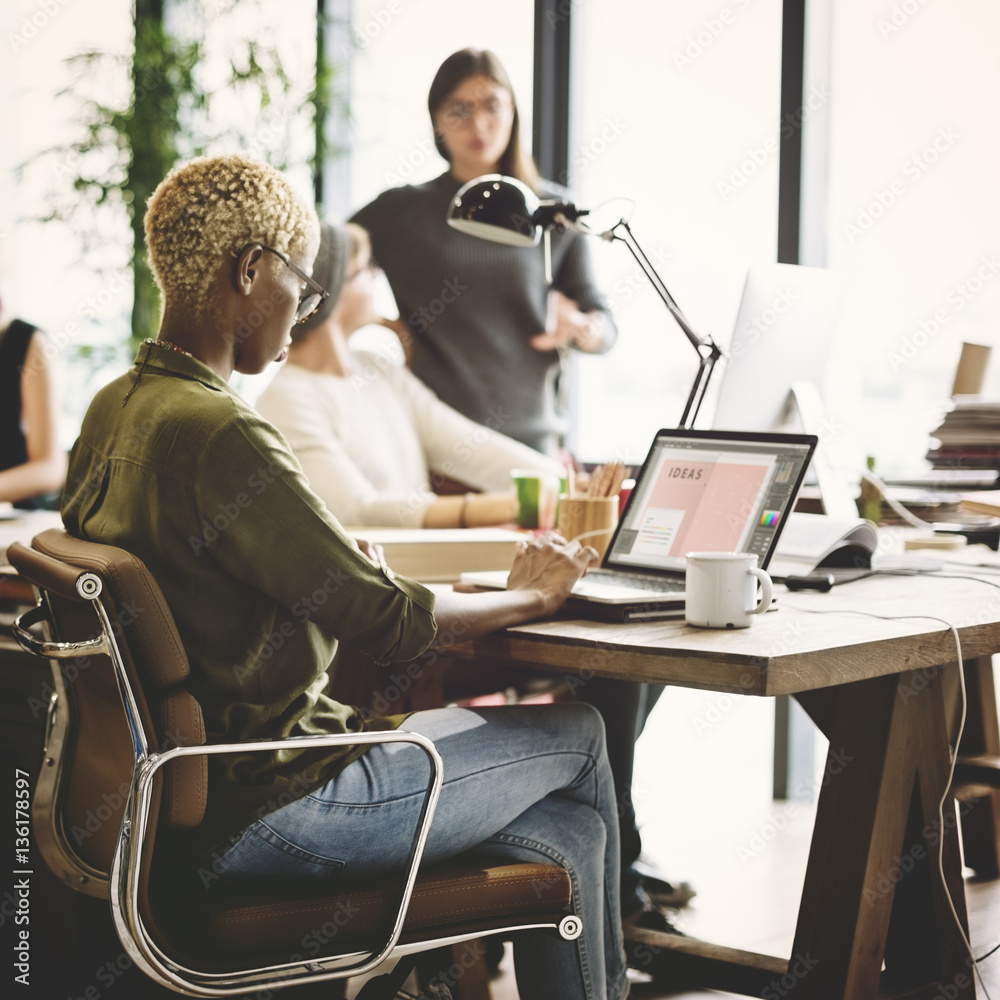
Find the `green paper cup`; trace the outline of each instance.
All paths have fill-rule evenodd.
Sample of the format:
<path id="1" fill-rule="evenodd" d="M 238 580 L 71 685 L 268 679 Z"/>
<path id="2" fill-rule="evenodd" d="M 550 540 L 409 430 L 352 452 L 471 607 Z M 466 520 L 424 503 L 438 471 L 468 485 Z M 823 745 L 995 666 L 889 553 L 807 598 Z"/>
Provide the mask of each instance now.
<path id="1" fill-rule="evenodd" d="M 560 481 L 556 476 L 515 469 L 510 475 L 515 488 L 517 503 L 516 523 L 519 527 L 527 529 L 552 529 L 555 524 L 555 515 L 560 485 Z"/>

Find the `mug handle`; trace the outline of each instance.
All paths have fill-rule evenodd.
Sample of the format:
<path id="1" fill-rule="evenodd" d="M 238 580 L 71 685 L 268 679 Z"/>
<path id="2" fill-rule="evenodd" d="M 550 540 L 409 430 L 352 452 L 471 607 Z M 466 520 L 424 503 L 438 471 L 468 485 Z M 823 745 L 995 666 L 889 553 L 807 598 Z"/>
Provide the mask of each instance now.
<path id="1" fill-rule="evenodd" d="M 759 602 L 756 607 L 748 609 L 748 613 L 755 614 L 760 614 L 769 610 L 772 602 L 772 582 L 770 577 L 767 572 L 759 568 L 754 568 L 747 571 L 752 575 L 756 576 L 761 588 L 761 597 Z"/>

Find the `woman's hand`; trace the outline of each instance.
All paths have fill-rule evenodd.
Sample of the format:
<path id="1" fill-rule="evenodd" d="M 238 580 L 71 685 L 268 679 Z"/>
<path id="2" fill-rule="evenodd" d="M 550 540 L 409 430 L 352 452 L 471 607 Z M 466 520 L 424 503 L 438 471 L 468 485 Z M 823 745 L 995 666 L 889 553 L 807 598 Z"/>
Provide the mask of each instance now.
<path id="1" fill-rule="evenodd" d="M 518 542 L 513 563 L 508 578 L 507 590 L 525 590 L 539 592 L 546 607 L 546 615 L 555 612 L 564 602 L 576 582 L 586 571 L 588 567 L 599 562 L 599 556 L 594 548 L 575 542 L 568 542 L 552 531 Z"/>
<path id="2" fill-rule="evenodd" d="M 554 290 L 549 295 L 555 314 L 555 326 L 551 332 L 543 332 L 532 337 L 530 343 L 536 350 L 543 351 L 552 350 L 564 346 L 575 346 L 582 351 L 591 353 L 599 351 L 604 343 L 604 314 L 599 312 L 587 313 L 580 310 L 577 302 Z"/>
<path id="3" fill-rule="evenodd" d="M 557 534 L 550 532 L 517 542 L 506 590 L 470 593 L 468 587 L 456 584 L 454 590 L 438 593 L 435 613 L 438 629 L 435 645 L 441 648 L 455 641 L 464 642 L 505 627 L 552 616 L 562 605 L 575 583 L 589 567 L 599 562 L 597 550 L 576 542 L 568 542 Z"/>

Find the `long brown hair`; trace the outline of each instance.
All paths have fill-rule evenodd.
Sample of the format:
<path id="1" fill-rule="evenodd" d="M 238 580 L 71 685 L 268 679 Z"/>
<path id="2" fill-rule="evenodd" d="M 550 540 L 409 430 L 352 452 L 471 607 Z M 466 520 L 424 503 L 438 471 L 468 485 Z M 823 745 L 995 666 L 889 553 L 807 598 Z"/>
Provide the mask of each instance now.
<path id="1" fill-rule="evenodd" d="M 497 56 L 490 50 L 467 48 L 453 53 L 440 66 L 432 82 L 428 97 L 428 108 L 432 121 L 448 96 L 464 81 L 472 77 L 485 76 L 510 93 L 513 106 L 513 117 L 510 140 L 499 161 L 498 168 L 500 173 L 519 179 L 538 193 L 540 186 L 540 176 L 531 156 L 523 147 L 520 134 L 520 124 L 517 103 L 508 75 Z M 441 137 L 435 129 L 434 138 L 436 147 L 443 158 L 450 161 L 449 155 Z"/>

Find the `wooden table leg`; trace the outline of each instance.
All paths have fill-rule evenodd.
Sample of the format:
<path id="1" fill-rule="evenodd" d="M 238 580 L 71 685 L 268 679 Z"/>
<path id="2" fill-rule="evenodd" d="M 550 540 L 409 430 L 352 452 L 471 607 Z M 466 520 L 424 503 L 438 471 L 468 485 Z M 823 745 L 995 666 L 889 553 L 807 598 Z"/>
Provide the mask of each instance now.
<path id="1" fill-rule="evenodd" d="M 952 666 L 877 678 L 795 696 L 831 743 L 820 786 L 816 819 L 791 957 L 779 959 L 650 931 L 629 930 L 626 943 L 644 959 L 633 963 L 674 986 L 723 989 L 760 996 L 794 996 L 795 1000 L 869 1000 L 892 993 L 969 1000 L 976 994 L 962 935 L 968 928 L 958 840 L 958 816 L 949 791 L 941 822 L 937 810 L 949 780 L 950 763 L 943 680 Z M 948 887 L 962 930 L 956 924 L 938 869 L 939 846 Z"/>
<path id="2" fill-rule="evenodd" d="M 982 878 L 991 879 L 1000 877 L 1000 790 L 993 788 L 965 788 L 958 786 L 955 791 L 962 804 L 962 840 L 966 865 Z M 1000 756 L 1000 730 L 998 726 L 997 703 L 992 657 L 967 660 L 963 665 L 966 684 L 967 705 L 966 722 L 960 746 L 960 755 L 972 757 L 983 755 Z"/>
<path id="3" fill-rule="evenodd" d="M 974 997 L 975 991 L 966 962 L 967 954 L 937 870 L 938 849 L 941 845 L 948 887 L 965 934 L 968 928 L 953 798 L 948 793 L 942 826 L 938 819 L 938 803 L 949 777 L 948 737 L 941 677 L 952 666 L 868 680 L 799 696 L 799 700 L 829 738 L 830 750 L 822 784 L 792 956 L 804 970 L 795 997 L 836 998 L 875 997 L 881 985 L 898 991 L 937 982 L 956 987 L 955 997 Z"/>

